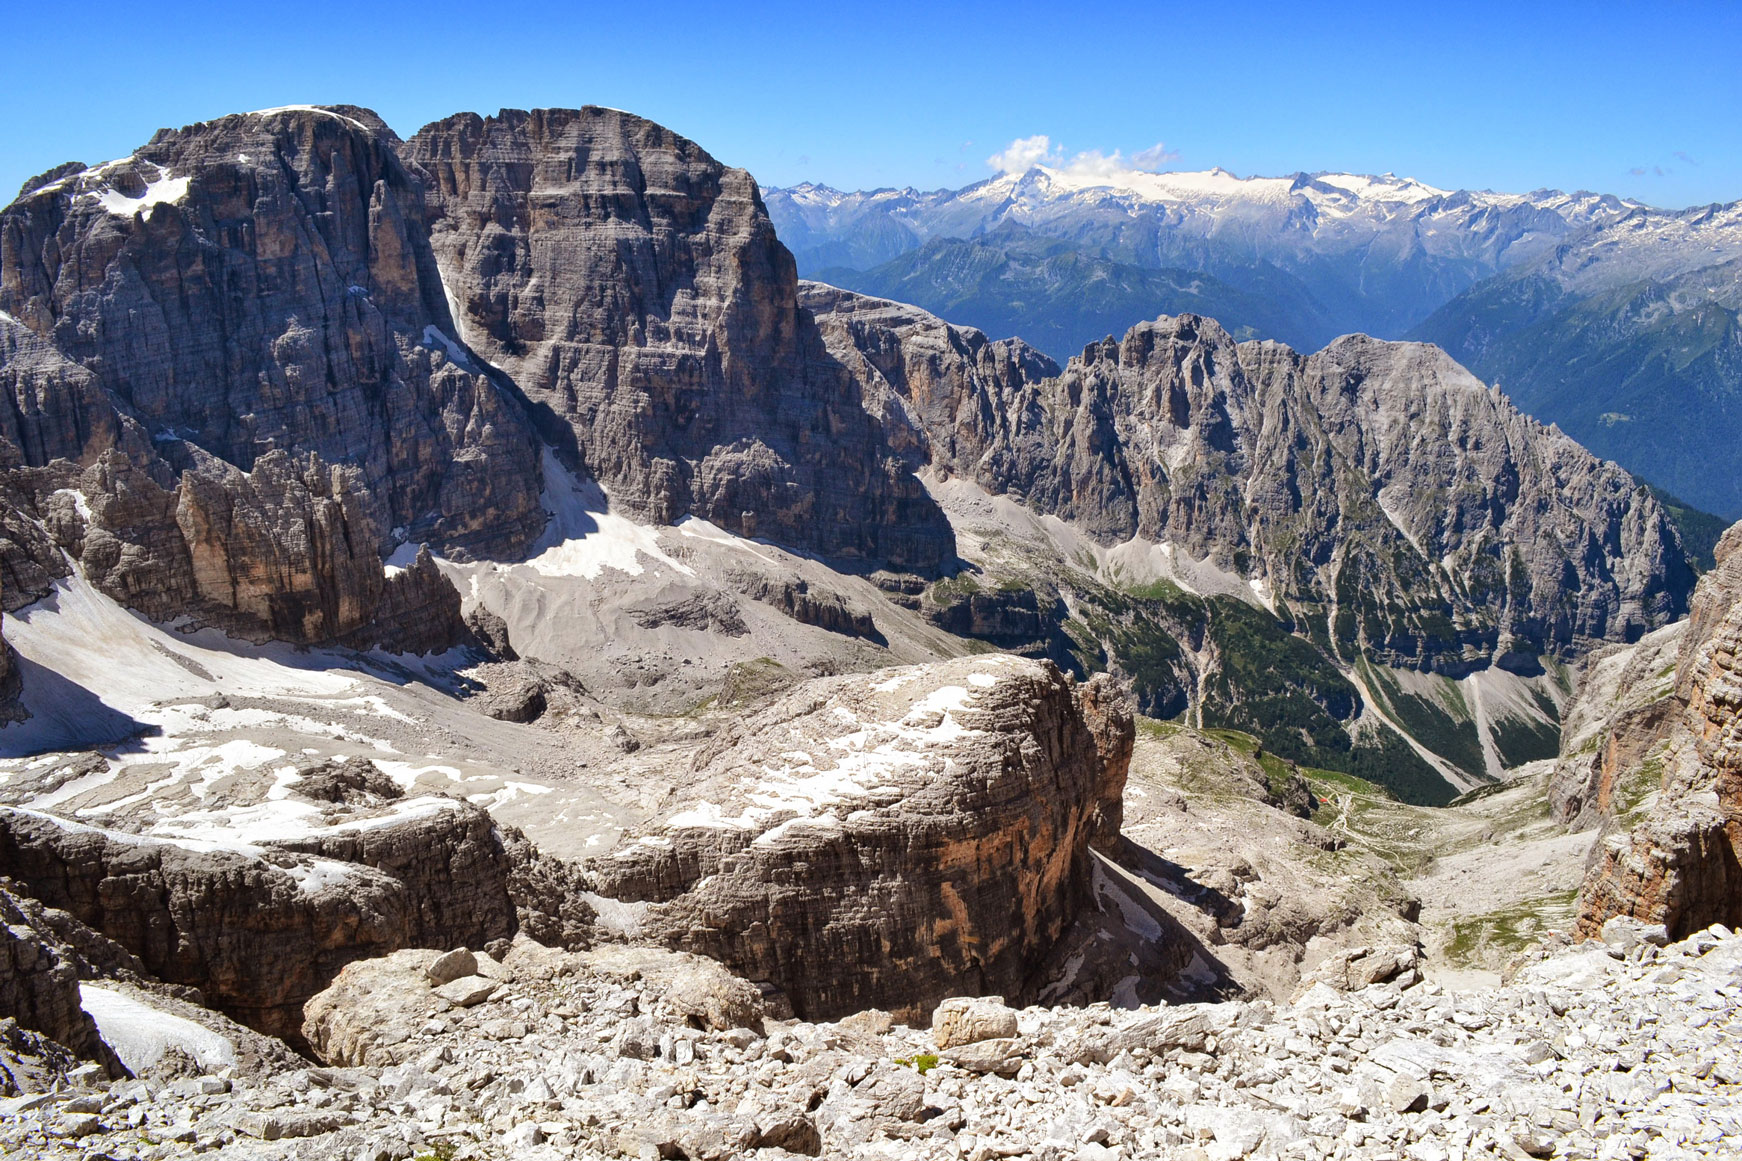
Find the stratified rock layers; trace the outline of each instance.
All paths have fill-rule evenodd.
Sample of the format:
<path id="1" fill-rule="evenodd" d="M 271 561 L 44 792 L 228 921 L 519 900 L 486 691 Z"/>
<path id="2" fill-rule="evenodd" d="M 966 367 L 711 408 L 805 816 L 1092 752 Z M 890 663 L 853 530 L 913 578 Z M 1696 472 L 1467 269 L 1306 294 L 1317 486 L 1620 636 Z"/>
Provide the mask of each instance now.
<path id="1" fill-rule="evenodd" d="M 23 1028 L 38 1032 L 87 1059 L 95 1060 L 116 1072 L 114 1056 L 100 1038 L 96 1026 L 80 1005 L 78 955 L 43 921 L 41 906 L 0 887 L 0 1018 L 13 1018 Z"/>
<path id="2" fill-rule="evenodd" d="M 1728 530 L 1717 547 L 1717 566 L 1701 579 L 1682 641 L 1672 710 L 1642 724 L 1656 727 L 1643 738 L 1623 739 L 1636 754 L 1662 744 L 1664 773 L 1657 803 L 1632 833 L 1604 839 L 1584 883 L 1578 927 L 1580 936 L 1597 937 L 1605 920 L 1618 914 L 1665 925 L 1675 938 L 1715 923 L 1742 925 L 1742 725 L 1742 551 L 1742 524 Z M 1642 718 L 1622 718 L 1619 728 L 1641 726 Z"/>
<path id="3" fill-rule="evenodd" d="M 587 910 L 578 898 L 527 897 L 545 887 L 573 894 L 577 885 L 552 876 L 522 837 L 502 832 L 482 809 L 443 799 L 408 802 L 391 813 L 313 831 L 306 838 L 226 849 L 218 844 L 168 841 L 88 828 L 29 812 L 0 810 L 0 867 L 31 894 L 127 948 L 158 980 L 200 988 L 211 1005 L 255 1029 L 292 1040 L 300 1034 L 303 1002 L 326 986 L 346 963 L 406 947 L 482 946 L 512 937 L 527 916 L 542 938 L 559 940 L 565 933 L 559 916 Z"/>
<path id="4" fill-rule="evenodd" d="M 524 409 L 457 344 L 424 224 L 422 186 L 399 162 L 393 133 L 363 109 L 247 113 L 160 134 L 131 158 L 66 174 L 26 193 L 0 216 L 0 388 L 6 395 L 0 450 L 25 518 L 40 521 L 102 591 L 158 619 L 186 615 L 248 635 L 317 643 L 359 633 L 386 605 L 397 613 L 421 600 L 393 593 L 380 553 L 403 537 L 427 540 L 450 554 L 518 552 L 541 528 L 539 453 Z M 41 547 L 12 534 L 5 559 L 30 598 L 57 569 Z M 458 638 L 457 622 L 432 635 L 442 647 Z"/>
<path id="5" fill-rule="evenodd" d="M 432 240 L 467 341 L 508 372 L 531 401 L 547 439 L 572 448 L 614 499 L 640 520 L 666 524 L 691 513 L 744 535 L 927 573 L 951 563 L 955 546 L 946 521 L 861 404 L 858 384 L 826 351 L 810 315 L 799 309 L 794 261 L 775 236 L 752 176 L 721 165 L 695 144 L 652 123 L 615 110 L 590 108 L 504 112 L 490 119 L 467 113 L 427 126 L 405 145 L 404 157 L 427 174 Z"/>
<path id="6" fill-rule="evenodd" d="M 631 906 L 640 935 L 721 959 L 741 975 L 780 986 L 801 1015 L 820 1017 L 874 1006 L 919 1013 L 952 993 L 1029 995 L 1032 972 L 1086 900 L 1090 844 L 1115 814 L 1130 755 L 1132 720 L 1097 682 L 1077 688 L 1050 663 L 992 656 L 806 683 L 719 737 L 698 760 L 698 781 L 683 797 L 700 804 L 664 819 L 638 839 L 587 865 L 601 894 Z"/>

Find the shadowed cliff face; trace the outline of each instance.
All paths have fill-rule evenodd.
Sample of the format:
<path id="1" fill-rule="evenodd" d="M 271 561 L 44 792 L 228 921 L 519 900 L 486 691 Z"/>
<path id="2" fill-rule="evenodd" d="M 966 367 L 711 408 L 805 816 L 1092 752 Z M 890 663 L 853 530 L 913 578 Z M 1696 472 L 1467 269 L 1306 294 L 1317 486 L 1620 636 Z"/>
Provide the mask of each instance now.
<path id="1" fill-rule="evenodd" d="M 954 559 L 954 543 L 946 521 L 861 404 L 858 384 L 827 354 L 810 316 L 798 307 L 792 257 L 776 239 L 752 177 L 719 164 L 696 145 L 652 123 L 614 110 L 588 109 L 459 115 L 423 128 L 404 148 L 404 157 L 427 175 L 432 238 L 465 340 L 512 376 L 540 416 L 547 439 L 574 447 L 587 468 L 635 518 L 665 524 L 692 513 L 739 533 L 843 557 L 930 573 Z"/>

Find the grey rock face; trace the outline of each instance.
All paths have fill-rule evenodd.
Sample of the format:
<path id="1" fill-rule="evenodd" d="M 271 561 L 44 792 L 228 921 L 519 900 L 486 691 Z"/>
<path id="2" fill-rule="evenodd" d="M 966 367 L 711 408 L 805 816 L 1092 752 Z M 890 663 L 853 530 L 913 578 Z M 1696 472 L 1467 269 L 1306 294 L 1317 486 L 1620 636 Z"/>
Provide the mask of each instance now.
<path id="1" fill-rule="evenodd" d="M 299 451 L 358 466 L 382 537 L 396 525 L 453 548 L 487 551 L 518 548 L 543 525 L 536 504 L 537 458 L 524 420 L 463 351 L 444 340 L 452 326 L 423 223 L 422 188 L 398 161 L 393 133 L 365 110 L 338 108 L 232 116 L 158 135 L 131 159 L 55 181 L 23 197 L 4 213 L 0 307 L 80 366 L 160 443 L 188 442 L 246 472 L 269 450 Z"/>
<path id="2" fill-rule="evenodd" d="M 383 577 L 378 553 L 401 536 L 427 540 L 450 554 L 517 552 L 543 527 L 537 448 L 525 413 L 450 335 L 453 329 L 423 221 L 423 189 L 398 161 L 393 134 L 364 110 L 342 108 L 239 115 L 160 134 L 130 159 L 65 174 L 26 193 L 0 216 L 0 383 L 13 403 L 2 426 L 9 467 L 47 469 L 25 474 L 24 518 L 48 523 L 103 591 L 158 618 L 186 613 L 250 635 L 320 642 L 354 634 L 381 614 L 396 623 L 430 595 L 401 592 Z M 66 488 L 84 498 L 63 512 L 50 498 Z M 7 561 L 43 557 L 14 538 Z"/>
<path id="3" fill-rule="evenodd" d="M 877 368 L 881 385 L 924 434 L 934 471 L 964 477 L 1079 525 L 1105 545 L 1133 539 L 1166 543 L 1248 578 L 1284 618 L 1329 641 L 1340 655 L 1456 674 L 1491 663 L 1528 665 L 1537 654 L 1569 655 L 1602 640 L 1631 640 L 1683 610 L 1694 580 L 1663 509 L 1618 468 L 1595 459 L 1569 439 L 1530 420 L 1436 349 L 1351 336 L 1307 357 L 1275 343 L 1237 343 L 1215 322 L 1191 316 L 1161 319 L 1089 348 L 1056 377 L 1032 378 L 1038 363 L 916 311 L 817 288 L 807 296 L 840 357 Z"/>
<path id="4" fill-rule="evenodd" d="M 900 1012 L 923 1012 L 948 995 L 993 990 L 1022 995 L 1039 986 L 1036 967 L 1087 902 L 1090 846 L 1123 791 L 1133 723 L 1106 698 L 1085 709 L 1086 689 L 1075 688 L 1049 663 L 988 656 L 806 683 L 721 735 L 697 759 L 697 783 L 682 790 L 689 809 L 657 820 L 640 838 L 586 865 L 595 880 L 605 922 L 628 923 L 644 938 L 713 956 L 747 978 L 776 984 L 807 1018 L 877 1006 Z"/>
<path id="5" fill-rule="evenodd" d="M 80 1006 L 76 952 L 61 941 L 43 917 L 41 907 L 0 887 L 0 1017 L 16 1020 L 20 1026 L 39 1033 L 118 1074 L 117 1061 L 99 1037 L 96 1026 Z"/>
<path id="6" fill-rule="evenodd" d="M 547 939 L 575 933 L 586 906 L 521 837 L 498 829 L 484 810 L 431 798 L 363 820 L 364 825 L 336 825 L 253 849 L 214 849 L 85 828 L 28 812 L 0 812 L 0 865 L 37 899 L 62 910 L 136 955 L 146 971 L 168 983 L 199 987 L 213 1006 L 252 1028 L 294 1041 L 301 1026 L 301 1005 L 352 960 L 409 946 L 480 946 L 511 937 L 525 921 Z"/>
<path id="7" fill-rule="evenodd" d="M 610 109 L 459 114 L 426 127 L 404 146 L 405 158 L 426 173 L 433 243 L 466 341 L 511 374 L 540 417 L 545 437 L 576 450 L 584 466 L 631 515 L 666 524 L 692 513 L 747 536 L 929 572 L 954 558 L 946 522 L 861 405 L 855 382 L 828 356 L 810 319 L 798 308 L 793 260 L 776 239 L 752 178 L 657 125 Z"/>

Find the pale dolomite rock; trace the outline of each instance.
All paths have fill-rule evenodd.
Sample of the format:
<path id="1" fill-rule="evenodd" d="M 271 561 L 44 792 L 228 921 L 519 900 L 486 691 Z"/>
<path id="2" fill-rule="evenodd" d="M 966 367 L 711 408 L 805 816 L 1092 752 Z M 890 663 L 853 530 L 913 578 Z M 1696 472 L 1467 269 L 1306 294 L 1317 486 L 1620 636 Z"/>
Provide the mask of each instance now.
<path id="1" fill-rule="evenodd" d="M 1008 1039 L 1016 1034 L 1018 1027 L 1017 1013 L 1004 1005 L 1002 997 L 959 997 L 943 1000 L 932 1014 L 932 1030 L 934 1039 L 941 1050 L 993 1039 Z"/>

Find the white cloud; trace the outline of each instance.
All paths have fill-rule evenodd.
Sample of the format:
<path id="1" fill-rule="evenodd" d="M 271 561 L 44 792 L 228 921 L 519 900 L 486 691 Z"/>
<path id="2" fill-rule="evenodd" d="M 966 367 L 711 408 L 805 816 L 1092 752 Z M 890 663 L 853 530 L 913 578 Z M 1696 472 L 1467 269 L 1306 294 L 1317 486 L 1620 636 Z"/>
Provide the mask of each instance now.
<path id="1" fill-rule="evenodd" d="M 1057 166 L 1062 160 L 1062 151 L 1053 145 L 1047 135 L 1042 134 L 1014 140 L 1006 148 L 987 159 L 987 164 L 1001 173 L 1022 173 L 1036 165 L 1047 164 Z"/>
<path id="2" fill-rule="evenodd" d="M 1158 142 L 1152 146 L 1134 154 L 1132 159 L 1135 166 L 1141 170 L 1154 171 L 1171 162 L 1179 159 L 1180 153 L 1176 150 L 1169 150 L 1163 142 Z"/>
<path id="3" fill-rule="evenodd" d="M 1179 154 L 1159 142 L 1127 158 L 1119 149 L 1107 154 L 1094 150 L 1080 152 L 1066 159 L 1062 147 L 1055 145 L 1047 135 L 1042 134 L 1014 140 L 1006 148 L 987 159 L 987 165 L 1002 173 L 1022 173 L 1035 166 L 1042 165 L 1059 170 L 1072 177 L 1110 179 L 1133 172 L 1153 172 L 1170 162 L 1178 159 Z"/>

